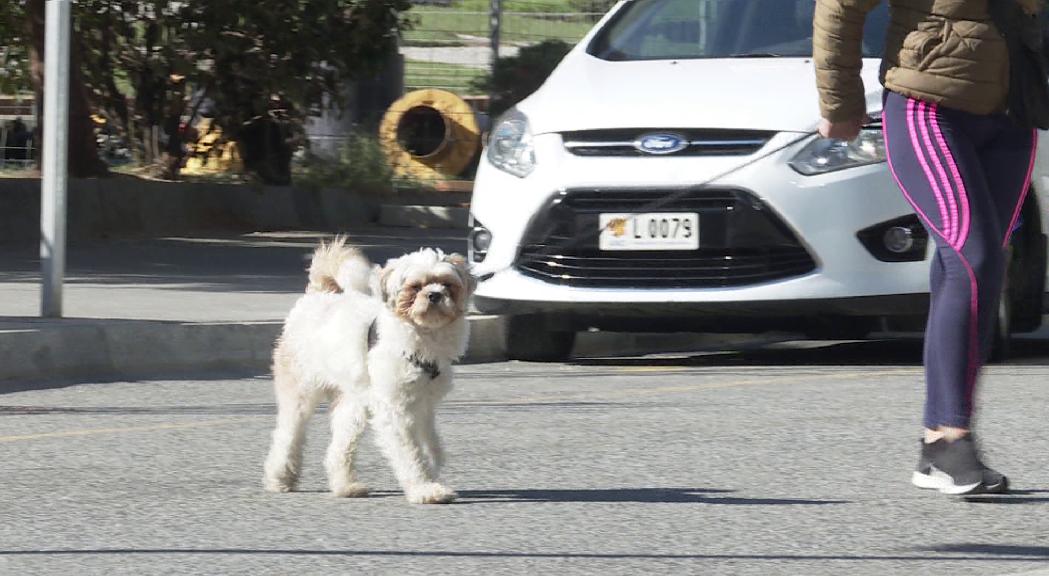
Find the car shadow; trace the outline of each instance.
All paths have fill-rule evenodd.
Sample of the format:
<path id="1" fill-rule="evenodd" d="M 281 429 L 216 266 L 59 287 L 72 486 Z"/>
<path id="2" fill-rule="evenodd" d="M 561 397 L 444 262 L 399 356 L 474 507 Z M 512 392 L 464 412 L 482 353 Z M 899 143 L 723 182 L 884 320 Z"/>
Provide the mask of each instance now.
<path id="1" fill-rule="evenodd" d="M 638 357 L 580 357 L 569 360 L 569 364 L 594 367 L 646 366 L 651 367 L 788 366 L 869 366 L 874 365 L 921 366 L 923 361 L 923 339 L 917 335 L 908 337 L 850 341 L 823 341 L 799 340 L 741 346 L 737 349 L 710 350 Z M 1049 365 L 1045 340 L 1019 339 L 1013 341 L 1009 358 L 997 364 L 1014 365 Z"/>

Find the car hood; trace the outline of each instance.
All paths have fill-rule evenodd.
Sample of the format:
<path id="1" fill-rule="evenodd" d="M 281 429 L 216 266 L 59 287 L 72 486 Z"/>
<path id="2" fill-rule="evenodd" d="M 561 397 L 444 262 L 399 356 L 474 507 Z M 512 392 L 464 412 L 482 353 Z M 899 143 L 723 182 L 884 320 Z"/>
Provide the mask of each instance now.
<path id="1" fill-rule="evenodd" d="M 537 92 L 517 106 L 529 119 L 533 134 L 611 128 L 724 128 L 805 132 L 814 130 L 820 118 L 814 68 L 810 58 L 753 58 L 608 62 L 577 50 L 567 57 Z M 877 79 L 879 60 L 865 60 L 863 71 L 869 110 L 880 110 L 881 87 Z"/>

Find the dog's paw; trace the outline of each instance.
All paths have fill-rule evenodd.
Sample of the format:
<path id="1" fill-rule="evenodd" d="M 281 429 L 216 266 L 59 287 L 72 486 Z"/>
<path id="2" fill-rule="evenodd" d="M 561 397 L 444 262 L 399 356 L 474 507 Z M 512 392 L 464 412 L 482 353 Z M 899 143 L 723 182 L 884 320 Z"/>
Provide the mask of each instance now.
<path id="1" fill-rule="evenodd" d="M 370 490 L 368 486 L 362 483 L 356 482 L 330 486 L 332 494 L 337 497 L 344 498 L 356 498 L 365 497 L 369 494 Z"/>
<path id="2" fill-rule="evenodd" d="M 443 504 L 452 502 L 459 496 L 456 492 L 441 484 L 437 483 L 426 483 L 409 488 L 406 492 L 406 496 L 409 502 L 415 504 Z"/>
<path id="3" fill-rule="evenodd" d="M 297 479 L 277 478 L 266 476 L 263 480 L 263 484 L 266 491 L 277 493 L 285 493 L 295 491 L 297 484 Z"/>

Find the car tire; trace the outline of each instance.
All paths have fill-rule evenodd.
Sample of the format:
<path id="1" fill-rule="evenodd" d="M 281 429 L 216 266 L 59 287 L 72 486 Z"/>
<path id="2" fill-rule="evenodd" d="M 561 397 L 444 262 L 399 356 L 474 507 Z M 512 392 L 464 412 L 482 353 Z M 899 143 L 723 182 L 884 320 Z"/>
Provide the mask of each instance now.
<path id="1" fill-rule="evenodd" d="M 509 319 L 507 329 L 507 352 L 510 360 L 517 360 L 539 362 L 554 362 L 566 360 L 570 355 L 575 343 L 576 332 L 570 331 L 549 329 L 541 316 L 528 315 L 524 316 L 513 316 Z"/>

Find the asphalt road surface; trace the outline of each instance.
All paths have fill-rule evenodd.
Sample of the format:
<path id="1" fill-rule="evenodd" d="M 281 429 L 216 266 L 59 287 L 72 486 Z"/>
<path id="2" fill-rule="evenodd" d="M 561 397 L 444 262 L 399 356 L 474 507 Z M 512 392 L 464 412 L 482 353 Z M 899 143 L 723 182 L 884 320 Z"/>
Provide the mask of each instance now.
<path id="1" fill-rule="evenodd" d="M 741 352 L 541 364 L 507 363 L 459 367 L 456 389 L 441 408 L 439 424 L 450 456 L 444 479 L 462 495 L 458 503 L 445 506 L 409 506 L 371 441 L 362 445 L 361 476 L 375 491 L 368 499 L 336 499 L 326 493 L 321 462 L 327 431 L 324 417 L 313 420 L 301 492 L 276 496 L 261 490 L 261 469 L 274 413 L 269 377 L 88 384 L 0 393 L 0 574 L 857 574 L 1049 574 L 1049 360 L 1038 341 L 1021 347 L 1018 360 L 986 369 L 978 426 L 991 464 L 1014 478 L 1014 495 L 958 499 L 913 489 L 907 482 L 917 455 L 922 381 L 917 342 L 838 344 L 784 343 Z"/>

